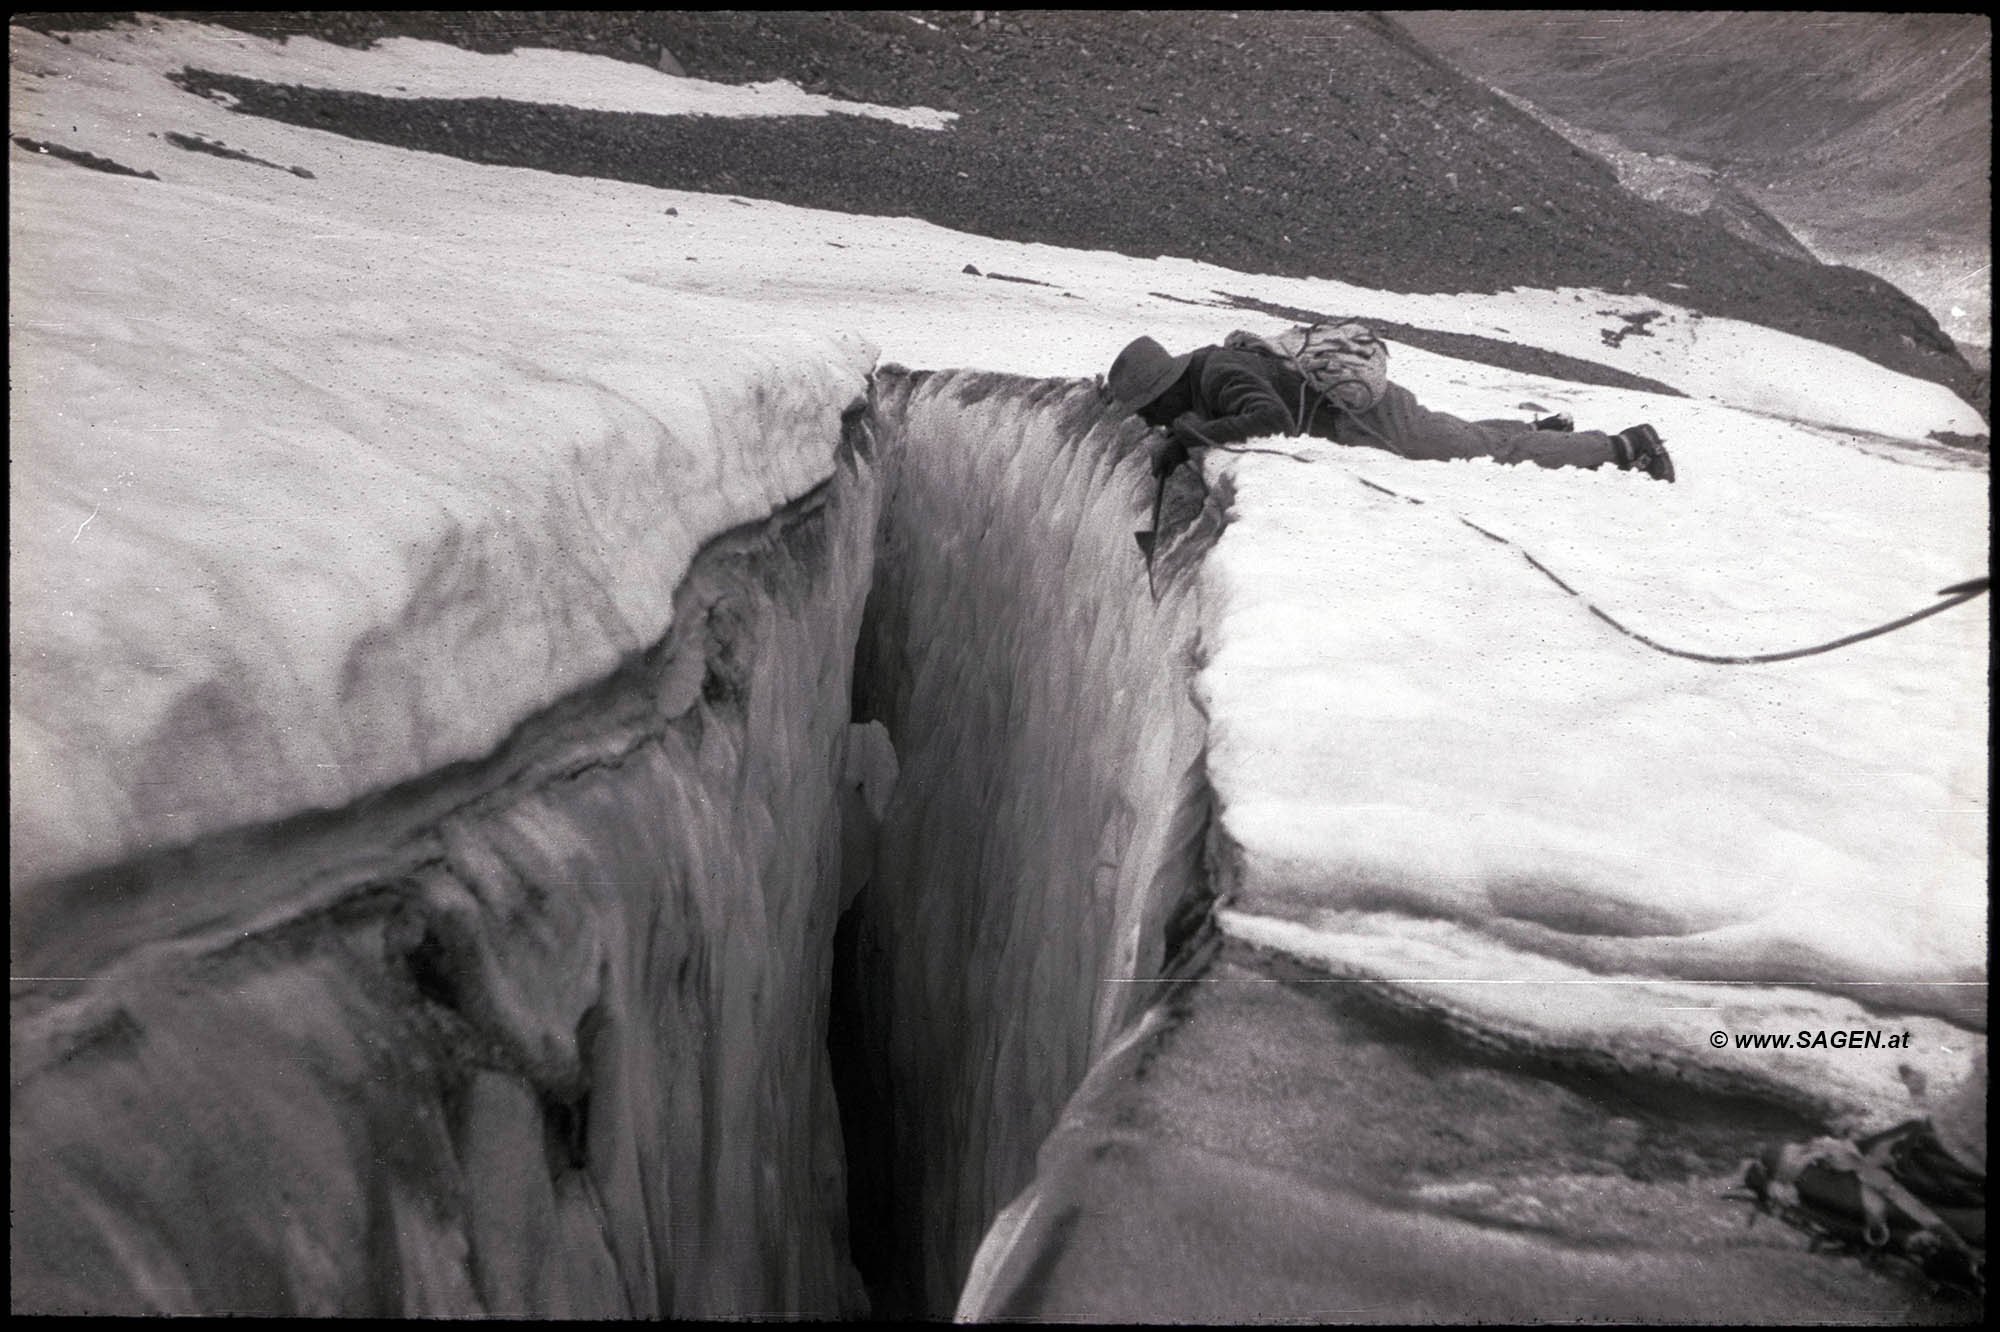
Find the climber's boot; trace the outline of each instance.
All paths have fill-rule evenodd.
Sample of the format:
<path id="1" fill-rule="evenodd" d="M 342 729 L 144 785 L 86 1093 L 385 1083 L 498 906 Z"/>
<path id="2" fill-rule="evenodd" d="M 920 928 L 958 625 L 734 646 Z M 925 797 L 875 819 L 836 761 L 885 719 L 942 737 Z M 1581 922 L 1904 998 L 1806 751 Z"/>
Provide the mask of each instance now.
<path id="1" fill-rule="evenodd" d="M 1675 479 L 1674 467 L 1658 432 L 1649 424 L 1639 424 L 1611 436 L 1614 463 L 1623 470 L 1641 470 L 1654 479 L 1671 482 Z"/>

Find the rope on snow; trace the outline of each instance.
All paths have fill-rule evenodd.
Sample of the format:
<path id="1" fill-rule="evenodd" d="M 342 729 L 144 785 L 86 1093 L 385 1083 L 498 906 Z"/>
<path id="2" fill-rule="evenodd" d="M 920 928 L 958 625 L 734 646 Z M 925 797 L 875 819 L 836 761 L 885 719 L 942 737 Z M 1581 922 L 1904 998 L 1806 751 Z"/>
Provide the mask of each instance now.
<path id="1" fill-rule="evenodd" d="M 1934 605 L 1873 628 L 1813 646 L 1781 652 L 1750 655 L 1724 655 L 1700 653 L 1664 645 L 1628 627 L 1606 613 L 1515 542 L 1456 514 L 1457 521 L 1488 538 L 1517 550 L 1528 564 L 1566 593 L 1582 602 L 1589 612 L 1620 633 L 1662 654 L 1716 665 L 1742 665 L 1778 662 L 1824 653 L 1897 630 L 1982 595 L 1990 589 L 1990 576 L 1972 579 L 1941 589 L 1936 595 L 1942 599 Z M 1362 485 L 1416 505 L 1425 501 L 1399 493 L 1357 475 Z"/>

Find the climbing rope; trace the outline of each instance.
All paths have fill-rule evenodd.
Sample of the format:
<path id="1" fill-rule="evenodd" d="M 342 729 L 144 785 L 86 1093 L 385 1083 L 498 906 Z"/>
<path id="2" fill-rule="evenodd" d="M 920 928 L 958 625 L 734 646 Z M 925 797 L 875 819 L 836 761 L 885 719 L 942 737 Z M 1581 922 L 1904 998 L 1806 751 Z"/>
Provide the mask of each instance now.
<path id="1" fill-rule="evenodd" d="M 1897 630 L 1978 597 L 1990 589 L 1990 577 L 1975 578 L 1939 590 L 1936 604 L 1884 624 L 1820 644 L 1782 652 L 1748 655 L 1720 655 L 1694 652 L 1665 645 L 1626 626 L 1588 600 L 1519 544 L 1455 514 L 1459 522 L 1489 539 L 1517 550 L 1529 565 L 1570 596 L 1582 602 L 1588 611 L 1618 632 L 1657 652 L 1683 659 L 1718 665 L 1743 665 L 1779 662 L 1825 653 Z M 1362 477 L 1356 477 L 1364 486 L 1416 505 L 1425 501 L 1404 495 Z"/>

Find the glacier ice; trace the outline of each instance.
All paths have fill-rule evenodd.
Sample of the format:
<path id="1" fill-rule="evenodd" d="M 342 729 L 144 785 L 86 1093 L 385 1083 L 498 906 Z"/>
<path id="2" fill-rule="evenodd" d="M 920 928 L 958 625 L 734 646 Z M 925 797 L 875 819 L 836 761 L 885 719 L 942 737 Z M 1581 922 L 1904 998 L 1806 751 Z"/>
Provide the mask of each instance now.
<path id="1" fill-rule="evenodd" d="M 805 493 L 828 477 L 841 413 L 861 398 L 874 351 L 858 339 L 689 335 L 689 311 L 669 297 L 571 273 L 488 265 L 445 241 L 412 245 L 304 234 L 318 219 L 171 190 L 125 195 L 119 179 L 67 168 L 18 183 L 10 206 L 13 299 L 44 314 L 14 330 L 10 425 L 21 447 L 11 470 L 14 640 L 9 763 L 17 781 L 9 861 L 15 889 L 241 824 L 327 807 L 488 751 L 518 722 L 660 636 L 679 572 L 705 540 Z"/>
<path id="2" fill-rule="evenodd" d="M 898 1242 L 929 1309 L 949 1309 L 987 1221 L 1031 1176 L 1036 1149 L 1090 1064 L 1154 998 L 1174 913 L 1205 896 L 1200 852 L 1208 821 L 1201 720 L 1187 687 L 1198 614 L 1191 575 L 1167 582 L 1155 597 L 1131 534 L 1150 519 L 1153 486 L 1138 422 L 1110 410 L 1088 381 L 1038 381 L 985 373 L 880 371 L 877 385 L 887 493 L 876 575 L 857 663 L 859 710 L 888 727 L 901 770 L 882 825 L 873 878 L 858 907 L 873 966 L 862 983 L 867 1028 L 887 1033 L 884 1072 L 897 1129 L 893 1210 Z"/>
<path id="3" fill-rule="evenodd" d="M 605 678 L 526 721 L 499 750 L 325 816 L 207 840 L 67 896 L 67 911 L 16 943 L 16 959 L 46 979 L 13 1002 L 13 1285 L 16 1308 L 46 1311 L 417 1315 L 702 1316 L 772 1308 L 831 1316 L 863 1307 L 844 1249 L 841 1147 L 825 1046 L 827 963 L 838 905 L 850 663 L 869 577 L 875 493 L 869 464 L 852 450 L 811 498 L 705 544 L 674 588 L 668 631 Z"/>
<path id="4" fill-rule="evenodd" d="M 138 182 L 19 152 L 12 161 L 11 776 L 16 1308 L 592 1315 L 853 1312 L 848 1168 L 900 1214 L 900 1274 L 923 1309 L 993 1310 L 1045 1261 L 1107 1302 L 1198 1287 L 1223 1310 L 1327 1307 L 1309 1225 L 1260 1254 L 1224 1243 L 1232 1216 L 1310 1218 L 1308 1176 L 1217 1166 L 1185 1139 L 1205 1113 L 1277 1154 L 1454 1128 L 1342 1028 L 1271 1020 L 1246 957 L 1282 958 L 1300 987 L 1358 988 L 1512 1051 L 1580 1050 L 1701 1087 L 1748 1087 L 1865 1123 L 1983 1084 L 1986 642 L 1973 612 L 1803 664 L 1724 674 L 1648 657 L 1522 563 L 1524 549 L 1646 634 L 1708 651 L 1768 651 L 1853 630 L 1984 566 L 1987 472 L 1913 442 L 1967 420 L 1949 395 L 1791 338 L 1672 312 L 1620 362 L 1693 394 L 1666 400 L 1399 352 L 1413 388 L 1468 416 L 1554 395 L 1582 420 L 1643 413 L 1667 431 L 1687 475 L 1670 491 L 1618 474 L 1523 474 L 1327 450 L 1210 459 L 1210 506 L 1184 559 L 1149 576 L 1133 542 L 1151 495 L 1132 435 L 1078 379 L 1141 330 L 1194 346 L 1238 319 L 1198 303 L 1219 290 L 1599 351 L 1572 292 L 1413 296 L 992 241 L 927 227 L 472 165 L 235 116 L 164 81 L 186 62 L 272 78 L 313 52 L 154 20 L 59 42 L 16 29 L 10 120 L 161 176 Z M 1403 1180 L 1417 1224 L 1329 1197 L 1374 1222 L 1355 1251 L 1462 1263 L 1436 1290 L 1505 1277 L 1525 1313 L 1627 1287 L 1608 1263 L 1538 1266 L 1528 1242 L 1440 1221 L 1490 1182 Z M 1906 1058 L 1711 1055 L 1708 1013 L 1753 1027 L 1907 1025 L 1924 1039 Z M 822 1031 L 843 1006 L 893 1112 L 890 1156 L 843 1158 L 843 1117 Z M 325 56 L 325 81 L 440 74 L 504 96 L 524 65 L 409 47 Z M 311 179 L 171 148 L 154 128 L 199 133 L 314 172 Z M 1118 1222 L 1209 1246 L 1163 1273 L 1159 1251 L 1103 1248 Z M 1385 1090 L 1325 1098 L 1333 1040 Z M 1649 1258 L 1633 1315 L 1692 1308 Z M 1723 1262 L 1813 1286 L 1807 1265 L 1738 1246 Z M 855 936 L 853 992 L 828 993 L 837 927 Z M 880 370 L 858 416 L 878 346 L 901 361 L 1015 372 Z M 967 283 L 967 260 L 1060 285 Z M 1541 1202 L 1587 1188 L 1539 1159 Z M 1299 1104 L 1336 1104 L 1352 1119 L 1304 1131 Z M 1625 1232 L 1583 1207 L 1582 1242 Z M 1221 942 L 1197 929 L 1219 889 Z"/>

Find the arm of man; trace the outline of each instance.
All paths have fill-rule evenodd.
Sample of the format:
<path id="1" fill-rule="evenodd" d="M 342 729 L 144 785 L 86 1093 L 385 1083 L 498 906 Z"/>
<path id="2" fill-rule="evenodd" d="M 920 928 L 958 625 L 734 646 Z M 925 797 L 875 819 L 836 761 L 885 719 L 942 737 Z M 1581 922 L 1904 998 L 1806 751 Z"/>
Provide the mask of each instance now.
<path id="1" fill-rule="evenodd" d="M 1210 351 L 1199 373 L 1194 411 L 1175 419 L 1174 436 L 1187 444 L 1227 444 L 1264 436 L 1291 434 L 1296 429 L 1292 409 L 1277 392 L 1263 356 L 1226 349 Z"/>

